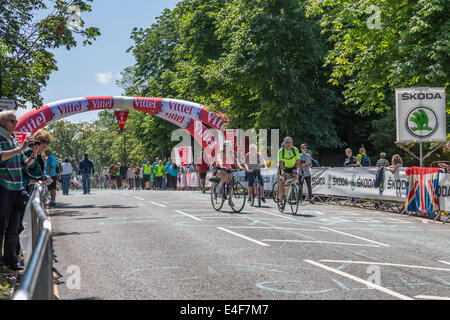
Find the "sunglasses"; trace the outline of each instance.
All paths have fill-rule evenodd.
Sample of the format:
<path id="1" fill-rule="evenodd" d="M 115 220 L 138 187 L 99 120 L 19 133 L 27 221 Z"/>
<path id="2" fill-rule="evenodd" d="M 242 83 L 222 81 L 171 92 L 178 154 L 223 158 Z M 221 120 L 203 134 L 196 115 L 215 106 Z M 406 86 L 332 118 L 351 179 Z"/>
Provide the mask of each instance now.
<path id="1" fill-rule="evenodd" d="M 5 119 L 5 120 L 10 122 L 14 124 L 17 124 L 19 122 L 15 119 Z"/>

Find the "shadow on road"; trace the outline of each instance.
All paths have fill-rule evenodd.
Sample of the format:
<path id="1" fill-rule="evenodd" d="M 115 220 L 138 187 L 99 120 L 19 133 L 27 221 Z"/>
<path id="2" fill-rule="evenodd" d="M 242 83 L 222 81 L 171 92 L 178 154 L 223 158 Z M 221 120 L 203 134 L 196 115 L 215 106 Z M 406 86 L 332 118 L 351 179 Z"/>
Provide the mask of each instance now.
<path id="1" fill-rule="evenodd" d="M 94 231 L 92 232 L 55 232 L 51 235 L 54 237 L 65 236 L 77 235 L 92 234 L 100 233 L 100 231 Z"/>

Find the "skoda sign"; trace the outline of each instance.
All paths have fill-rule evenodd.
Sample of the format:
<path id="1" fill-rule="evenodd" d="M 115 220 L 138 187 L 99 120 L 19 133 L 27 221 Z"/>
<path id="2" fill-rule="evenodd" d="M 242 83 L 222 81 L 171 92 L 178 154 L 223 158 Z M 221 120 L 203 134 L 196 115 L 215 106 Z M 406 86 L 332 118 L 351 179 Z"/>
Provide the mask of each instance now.
<path id="1" fill-rule="evenodd" d="M 404 88 L 402 89 L 396 89 L 396 105 L 397 127 L 397 142 L 401 143 L 422 142 L 446 142 L 446 113 L 445 88 Z"/>

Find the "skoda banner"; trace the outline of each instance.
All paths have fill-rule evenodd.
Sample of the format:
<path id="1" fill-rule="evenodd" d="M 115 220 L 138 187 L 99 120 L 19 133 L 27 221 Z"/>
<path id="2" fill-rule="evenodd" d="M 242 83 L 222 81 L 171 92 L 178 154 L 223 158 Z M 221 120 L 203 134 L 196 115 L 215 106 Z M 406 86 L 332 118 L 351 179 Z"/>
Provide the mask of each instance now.
<path id="1" fill-rule="evenodd" d="M 396 89 L 396 106 L 397 128 L 397 142 L 401 143 L 420 142 L 446 142 L 446 113 L 445 88 L 404 88 L 402 89 Z"/>

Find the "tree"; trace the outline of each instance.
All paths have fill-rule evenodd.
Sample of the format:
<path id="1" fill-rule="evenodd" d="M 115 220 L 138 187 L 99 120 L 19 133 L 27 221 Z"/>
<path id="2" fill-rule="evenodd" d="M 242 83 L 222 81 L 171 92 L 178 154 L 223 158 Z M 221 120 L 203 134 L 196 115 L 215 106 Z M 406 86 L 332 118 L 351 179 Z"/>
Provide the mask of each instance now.
<path id="1" fill-rule="evenodd" d="M 326 64 L 333 68 L 328 80 L 335 85 L 342 84 L 346 87 L 343 93 L 346 104 L 359 106 L 359 113 L 381 112 L 392 108 L 392 104 L 387 103 L 386 98 L 394 95 L 395 88 L 410 87 L 448 87 L 450 75 L 450 22 L 448 15 L 450 4 L 449 0 L 391 0 L 370 2 L 366 0 L 308 0 L 308 14 L 319 17 L 323 33 L 327 35 L 332 48 L 326 56 Z"/>
<path id="2" fill-rule="evenodd" d="M 100 34 L 99 29 L 94 27 L 86 27 L 79 14 L 83 12 L 88 12 L 92 10 L 88 3 L 94 0 L 72 0 L 68 1 L 56 0 L 47 16 L 38 19 L 38 14 L 44 14 L 47 7 L 44 0 L 0 0 L 0 97 L 4 96 L 18 101 L 22 107 L 26 101 L 30 101 L 35 105 L 42 105 L 41 89 L 45 86 L 51 72 L 57 70 L 56 61 L 51 50 L 62 46 L 69 50 L 77 45 L 76 35 L 82 38 L 84 45 L 91 44 Z M 75 16 L 79 23 L 72 23 Z"/>

